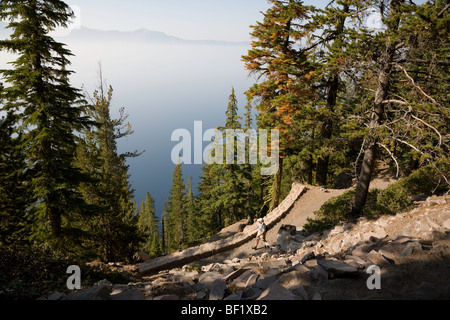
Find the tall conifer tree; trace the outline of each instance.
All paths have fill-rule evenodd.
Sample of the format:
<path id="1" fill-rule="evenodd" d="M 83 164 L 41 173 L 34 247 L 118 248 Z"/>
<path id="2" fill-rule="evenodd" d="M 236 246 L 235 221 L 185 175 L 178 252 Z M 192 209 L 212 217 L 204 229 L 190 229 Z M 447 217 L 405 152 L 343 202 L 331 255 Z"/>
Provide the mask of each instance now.
<path id="1" fill-rule="evenodd" d="M 36 206 L 36 225 L 42 225 L 41 233 L 35 234 L 40 238 L 48 238 L 50 233 L 53 242 L 63 245 L 70 225 L 70 216 L 72 212 L 83 212 L 83 202 L 77 191 L 82 175 L 74 165 L 74 159 L 76 148 L 76 133 L 89 123 L 83 115 L 84 106 L 78 102 L 82 97 L 78 89 L 71 86 L 68 79 L 72 72 L 67 69 L 71 52 L 61 43 L 55 41 L 47 34 L 57 27 L 66 27 L 73 13 L 64 1 L 54 0 L 6 0 L 0 2 L 0 20 L 10 21 L 7 28 L 13 30 L 10 39 L 0 41 L 0 49 L 16 54 L 18 58 L 12 64 L 14 69 L 0 70 L 5 80 L 5 88 L 1 94 L 5 102 L 2 110 L 14 112 L 17 122 L 18 131 L 22 132 L 21 147 L 26 156 L 27 169 L 30 175 L 30 186 Z"/>
<path id="2" fill-rule="evenodd" d="M 248 90 L 247 94 L 252 99 L 258 98 L 258 127 L 262 129 L 280 129 L 279 151 L 280 156 L 279 171 L 274 177 L 271 208 L 277 207 L 279 203 L 281 190 L 281 179 L 283 172 L 283 159 L 292 153 L 294 140 L 290 130 L 294 121 L 294 116 L 299 111 L 302 104 L 307 102 L 311 95 L 308 84 L 311 79 L 311 69 L 307 60 L 307 53 L 299 48 L 298 43 L 308 34 L 309 30 L 305 22 L 310 18 L 312 7 L 304 6 L 302 1 L 294 0 L 284 1 L 270 0 L 271 8 L 265 13 L 263 22 L 259 22 L 254 26 L 251 34 L 255 39 L 247 55 L 242 57 L 246 67 L 250 72 L 257 75 L 262 81 L 256 84 Z"/>
<path id="3" fill-rule="evenodd" d="M 169 192 L 169 197 L 167 203 L 168 226 L 166 226 L 168 235 L 168 239 L 167 248 L 170 250 L 176 250 L 185 247 L 188 241 L 187 234 L 187 208 L 186 185 L 185 187 L 180 160 L 179 162 L 175 167 L 172 180 L 172 186 Z"/>
<path id="4" fill-rule="evenodd" d="M 93 244 L 101 258 L 107 261 L 111 261 L 119 259 L 123 260 L 129 254 L 128 249 L 137 245 L 137 219 L 135 215 L 134 192 L 129 181 L 128 165 L 126 163 L 127 158 L 140 156 L 138 151 L 124 153 L 120 154 L 117 149 L 117 140 L 133 133 L 131 126 L 127 121 L 128 116 L 124 112 L 124 108 L 120 109 L 120 119 L 112 119 L 111 115 L 113 88 L 107 89 L 103 79 L 100 66 L 100 84 L 90 99 L 92 103 L 88 112 L 96 124 L 94 129 L 83 131 L 83 139 L 79 145 L 77 163 L 82 170 L 92 178 L 91 182 L 83 183 L 81 188 L 85 201 L 96 208 L 97 217 L 91 219 L 88 230 L 96 235 L 93 239 Z"/>
<path id="5" fill-rule="evenodd" d="M 150 194 L 151 193 L 147 193 L 145 200 L 143 200 L 140 207 L 138 225 L 139 230 L 143 237 L 143 242 L 142 249 L 152 257 L 158 257 L 161 253 L 161 244 L 158 227 L 158 220 L 155 213 L 154 200 Z"/>
<path id="6" fill-rule="evenodd" d="M 19 145 L 20 137 L 13 138 L 15 120 L 11 112 L 4 117 L 0 119 L 0 227 L 0 245 L 27 241 L 30 234 L 30 227 L 27 222 L 26 215 L 27 206 L 29 206 L 29 190 L 26 186 L 25 158 Z"/>

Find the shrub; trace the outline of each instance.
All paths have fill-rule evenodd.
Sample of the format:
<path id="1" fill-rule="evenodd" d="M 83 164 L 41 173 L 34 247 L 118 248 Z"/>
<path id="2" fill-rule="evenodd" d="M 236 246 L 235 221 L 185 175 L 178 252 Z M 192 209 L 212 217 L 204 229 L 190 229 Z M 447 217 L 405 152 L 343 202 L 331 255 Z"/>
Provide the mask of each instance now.
<path id="1" fill-rule="evenodd" d="M 434 165 L 430 164 L 419 169 L 414 172 L 408 177 L 401 180 L 389 186 L 383 191 L 379 195 L 377 199 L 378 208 L 386 214 L 394 214 L 412 209 L 413 205 L 411 197 L 415 195 L 424 194 L 429 196 L 433 194 L 437 194 L 447 192 L 449 187 L 445 180 L 441 178 L 440 171 L 448 177 L 449 167 L 449 160 L 445 160 L 434 163 Z"/>
<path id="2" fill-rule="evenodd" d="M 26 245 L 16 244 L 9 246 L 0 246 L 0 299 L 6 299 L 33 300 L 42 296 L 55 292 L 62 292 L 69 293 L 65 283 L 71 274 L 67 274 L 67 268 L 71 265 L 77 265 L 81 267 L 82 285 L 85 287 L 91 286 L 100 280 L 107 279 L 114 283 L 127 283 L 133 281 L 121 273 L 110 271 L 105 265 L 94 267 L 88 266 L 83 262 L 77 259 L 67 257 L 61 254 L 55 252 L 48 247 L 43 245 Z"/>

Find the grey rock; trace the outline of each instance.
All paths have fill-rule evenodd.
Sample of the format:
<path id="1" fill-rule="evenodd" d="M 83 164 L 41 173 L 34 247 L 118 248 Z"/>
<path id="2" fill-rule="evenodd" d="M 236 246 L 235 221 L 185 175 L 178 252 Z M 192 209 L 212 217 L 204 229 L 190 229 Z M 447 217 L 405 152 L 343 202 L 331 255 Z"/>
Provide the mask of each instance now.
<path id="1" fill-rule="evenodd" d="M 245 286 L 246 287 L 252 286 L 252 285 L 256 283 L 260 276 L 259 274 L 252 274 L 247 280 Z"/>
<path id="2" fill-rule="evenodd" d="M 198 281 L 201 283 L 205 284 L 205 285 L 209 290 L 216 279 L 222 279 L 224 278 L 223 275 L 218 272 L 214 271 L 212 272 L 208 272 L 201 275 L 200 276 Z"/>
<path id="3" fill-rule="evenodd" d="M 290 289 L 294 294 L 303 298 L 303 300 L 308 300 L 308 294 L 304 286 L 303 285 L 299 285 Z"/>
<path id="4" fill-rule="evenodd" d="M 120 293 L 121 292 L 125 291 L 129 289 L 129 286 L 125 284 L 114 284 L 111 290 L 112 290 L 112 292 Z"/>
<path id="5" fill-rule="evenodd" d="M 288 247 L 296 235 L 297 230 L 295 226 L 291 225 L 282 225 L 278 231 L 277 236 L 277 241 L 280 246 L 281 250 L 285 252 L 288 252 Z M 300 244 L 299 248 L 302 245 Z"/>
<path id="6" fill-rule="evenodd" d="M 244 291 L 240 290 L 228 296 L 223 299 L 224 300 L 228 301 L 241 300 L 243 293 L 243 292 Z"/>
<path id="7" fill-rule="evenodd" d="M 239 290 L 243 289 L 247 286 L 247 282 L 251 276 L 255 274 L 256 273 L 252 270 L 246 270 L 246 271 L 232 281 L 229 285 L 231 287 L 235 290 Z"/>
<path id="8" fill-rule="evenodd" d="M 253 287 L 249 287 L 244 290 L 243 290 L 241 298 L 243 300 L 255 300 L 260 296 L 263 291 L 263 289 L 257 287 L 251 286 Z"/>
<path id="9" fill-rule="evenodd" d="M 255 300 L 302 300 L 302 298 L 296 295 L 292 292 L 276 282 L 274 282 L 274 283 L 261 293 L 261 295 Z"/>
<path id="10" fill-rule="evenodd" d="M 191 286 L 191 287 L 193 291 L 198 292 L 204 288 L 205 288 L 205 284 L 203 283 L 197 283 Z"/>
<path id="11" fill-rule="evenodd" d="M 252 287 L 258 288 L 263 290 L 267 289 L 270 285 L 276 281 L 278 277 L 277 275 L 269 275 L 271 276 L 263 275 L 265 276 L 260 276 L 258 280 Z"/>
<path id="12" fill-rule="evenodd" d="M 320 293 L 318 292 L 316 292 L 311 299 L 312 300 L 322 300 L 322 297 Z"/>
<path id="13" fill-rule="evenodd" d="M 413 252 L 417 252 L 422 250 L 422 245 L 417 241 L 411 241 L 413 242 L 408 242 L 401 252 L 401 256 L 406 257 L 410 256 Z"/>
<path id="14" fill-rule="evenodd" d="M 241 268 L 229 274 L 225 277 L 225 281 L 228 283 L 234 280 L 240 276 L 241 275 L 249 269 L 243 268 Z"/>
<path id="15" fill-rule="evenodd" d="M 317 263 L 327 271 L 330 272 L 334 275 L 339 276 L 356 275 L 358 270 L 354 267 L 342 261 L 336 260 L 320 260 Z"/>
<path id="16" fill-rule="evenodd" d="M 281 258 L 281 259 L 260 262 L 260 266 L 263 268 L 279 269 L 282 268 L 287 267 L 287 263 L 286 260 Z"/>
<path id="17" fill-rule="evenodd" d="M 112 295 L 109 298 L 109 300 L 145 300 L 145 296 L 144 295 L 140 290 L 136 289 L 131 289 Z"/>
<path id="18" fill-rule="evenodd" d="M 328 280 L 329 276 L 328 271 L 320 265 L 318 265 L 320 264 L 316 265 L 314 270 L 313 277 L 317 280 Z"/>
<path id="19" fill-rule="evenodd" d="M 106 300 L 108 299 L 110 294 L 109 290 L 106 286 L 102 285 L 104 286 L 97 286 L 70 293 L 61 300 Z"/>
<path id="20" fill-rule="evenodd" d="M 213 283 L 211 288 L 209 296 L 209 300 L 221 300 L 223 299 L 225 294 L 225 290 L 227 289 L 226 283 L 224 279 L 216 279 Z"/>
<path id="21" fill-rule="evenodd" d="M 291 272 L 283 274 L 278 278 L 277 282 L 286 288 L 290 290 L 293 288 L 303 284 L 305 280 L 305 273 L 301 271 L 291 271 Z"/>
<path id="22" fill-rule="evenodd" d="M 372 250 L 365 258 L 374 264 L 379 266 L 387 264 L 394 264 L 395 262 L 394 260 L 390 259 L 381 253 L 378 252 L 374 250 Z"/>
<path id="23" fill-rule="evenodd" d="M 157 301 L 164 300 L 179 300 L 179 297 L 177 295 L 173 294 L 166 294 L 168 295 L 164 295 L 158 296 L 153 298 L 153 300 L 159 300 Z"/>
<path id="24" fill-rule="evenodd" d="M 307 261 L 314 258 L 315 257 L 315 253 L 312 251 L 306 254 L 301 258 L 300 263 L 304 264 Z"/>
<path id="25" fill-rule="evenodd" d="M 54 293 L 49 296 L 48 296 L 47 300 L 53 300 L 51 301 L 62 300 L 65 296 L 66 298 L 66 294 L 65 293 L 61 293 L 57 292 L 58 293 Z"/>
<path id="26" fill-rule="evenodd" d="M 206 291 L 201 291 L 197 293 L 196 298 L 198 300 L 204 300 L 207 296 L 208 295 Z"/>

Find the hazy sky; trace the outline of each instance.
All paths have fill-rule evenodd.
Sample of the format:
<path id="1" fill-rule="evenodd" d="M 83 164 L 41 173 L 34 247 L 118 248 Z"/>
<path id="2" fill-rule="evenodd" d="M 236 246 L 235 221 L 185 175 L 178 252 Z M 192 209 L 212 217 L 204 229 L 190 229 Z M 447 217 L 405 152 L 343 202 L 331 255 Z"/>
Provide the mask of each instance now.
<path id="1" fill-rule="evenodd" d="M 132 0 L 128 1 L 118 0 L 73 0 L 66 3 L 80 7 L 81 26 L 103 30 L 111 30 L 132 31 L 142 28 L 164 32 L 170 35 L 192 40 L 202 40 L 249 41 L 249 25 L 262 20 L 261 11 L 265 12 L 269 7 L 267 0 Z M 323 0 L 306 0 L 305 4 L 313 4 L 320 6 L 329 1 Z"/>

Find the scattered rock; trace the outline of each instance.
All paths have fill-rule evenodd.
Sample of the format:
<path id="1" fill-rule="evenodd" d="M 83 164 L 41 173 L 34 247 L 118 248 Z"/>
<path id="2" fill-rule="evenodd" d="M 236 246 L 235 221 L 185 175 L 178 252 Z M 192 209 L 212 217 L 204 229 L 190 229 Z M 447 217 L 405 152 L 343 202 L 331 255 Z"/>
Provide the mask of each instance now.
<path id="1" fill-rule="evenodd" d="M 276 282 L 272 283 L 267 289 L 263 291 L 259 297 L 255 300 L 302 300 L 302 298 L 301 297 L 296 295 L 292 292 Z"/>

